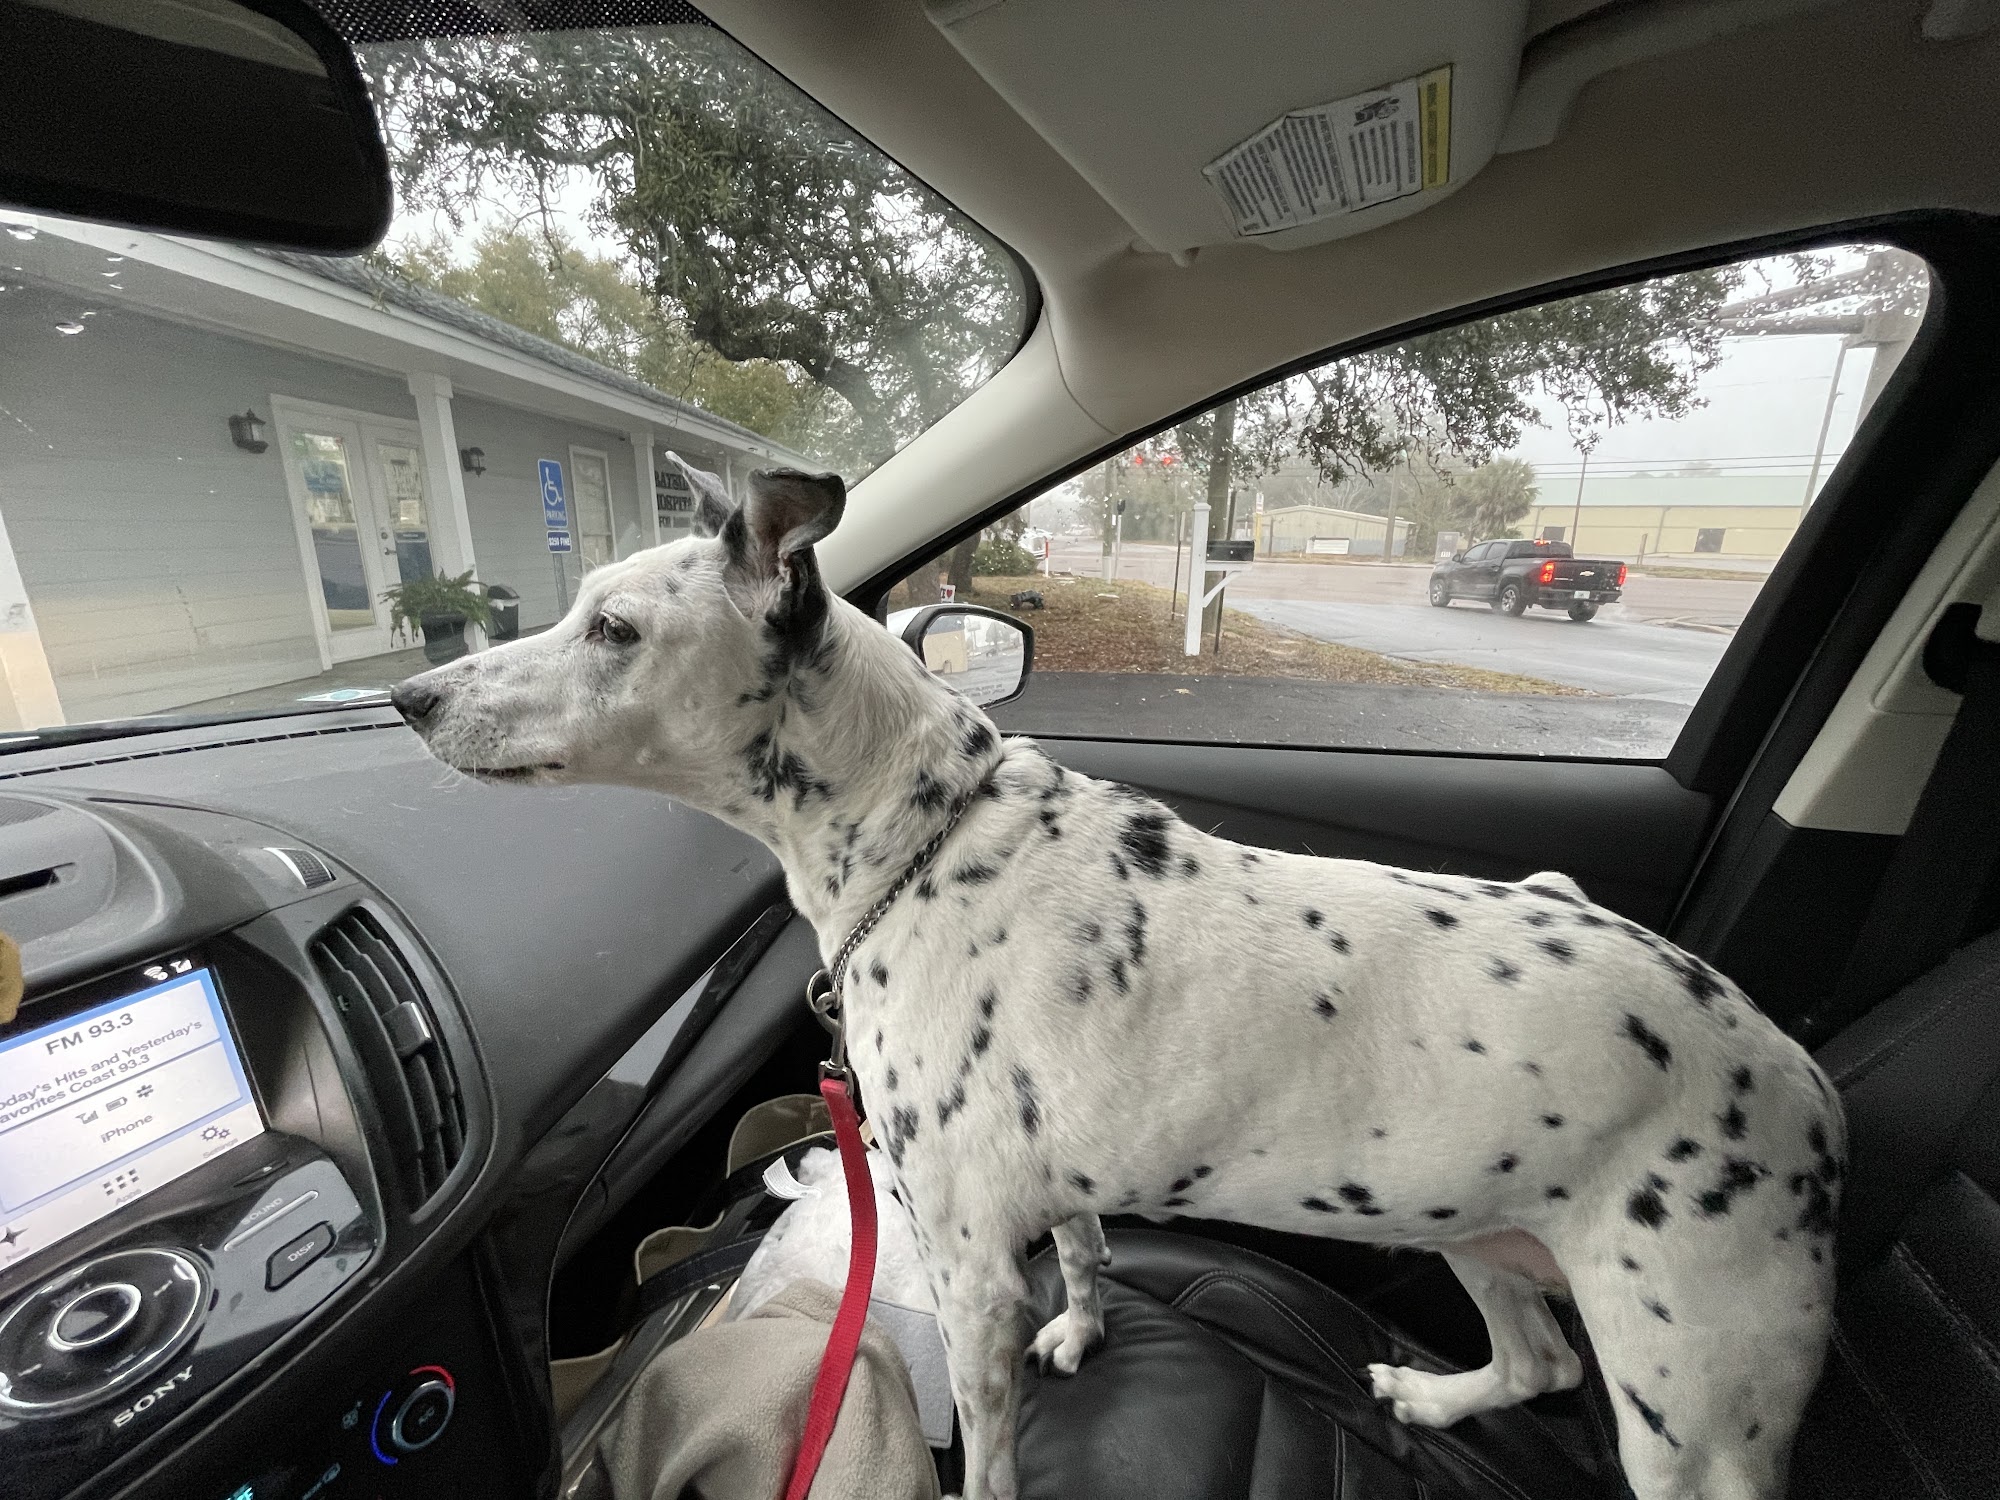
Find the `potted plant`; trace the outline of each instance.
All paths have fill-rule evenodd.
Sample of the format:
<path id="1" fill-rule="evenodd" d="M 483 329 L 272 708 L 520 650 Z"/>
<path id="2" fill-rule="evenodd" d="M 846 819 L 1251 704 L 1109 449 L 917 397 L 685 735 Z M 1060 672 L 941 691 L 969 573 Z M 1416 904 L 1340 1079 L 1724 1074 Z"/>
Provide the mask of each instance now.
<path id="1" fill-rule="evenodd" d="M 421 630 L 427 659 L 438 665 L 466 654 L 463 630 L 469 622 L 486 628 L 491 622 L 491 613 L 483 588 L 468 571 L 455 577 L 442 574 L 408 580 L 384 592 L 382 597 L 390 608 L 392 629 L 411 635 Z"/>

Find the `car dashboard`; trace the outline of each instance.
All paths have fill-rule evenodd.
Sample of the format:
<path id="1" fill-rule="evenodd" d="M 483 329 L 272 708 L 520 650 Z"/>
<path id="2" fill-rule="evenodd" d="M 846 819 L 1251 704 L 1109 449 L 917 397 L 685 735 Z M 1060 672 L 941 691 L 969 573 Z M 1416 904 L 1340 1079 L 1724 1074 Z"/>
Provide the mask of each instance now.
<path id="1" fill-rule="evenodd" d="M 608 788 L 514 791 L 447 774 L 387 712 L 346 711 L 17 751 L 0 762 L 0 928 L 21 943 L 27 998 L 0 1036 L 0 1441 L 20 1500 L 158 1494 L 197 1500 L 304 1500 L 345 1495 L 530 1495 L 554 1490 L 561 1463 L 548 1387 L 547 1297 L 554 1267 L 622 1206 L 800 1023 L 795 984 L 814 961 L 814 937 L 785 902 L 777 864 L 750 840 L 663 797 Z"/>

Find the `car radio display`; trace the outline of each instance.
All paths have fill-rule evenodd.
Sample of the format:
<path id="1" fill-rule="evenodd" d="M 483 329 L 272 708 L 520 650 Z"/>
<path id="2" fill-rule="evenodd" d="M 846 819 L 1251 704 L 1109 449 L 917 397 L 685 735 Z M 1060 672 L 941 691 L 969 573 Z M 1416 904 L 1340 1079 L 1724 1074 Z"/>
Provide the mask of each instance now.
<path id="1" fill-rule="evenodd" d="M 183 959 L 148 970 L 148 978 L 166 973 L 165 981 L 0 1041 L 0 1267 L 35 1252 L 253 1136 L 264 1128 L 210 971 Z"/>

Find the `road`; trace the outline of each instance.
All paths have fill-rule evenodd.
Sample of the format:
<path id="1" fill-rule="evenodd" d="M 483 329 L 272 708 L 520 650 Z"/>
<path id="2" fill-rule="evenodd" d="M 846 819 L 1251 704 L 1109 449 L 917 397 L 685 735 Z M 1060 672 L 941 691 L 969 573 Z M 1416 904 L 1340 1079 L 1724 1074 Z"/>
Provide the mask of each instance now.
<path id="1" fill-rule="evenodd" d="M 1434 610 L 1426 600 L 1429 566 L 1412 564 L 1260 562 L 1231 581 L 1226 598 L 1232 607 L 1317 638 L 1417 661 L 1452 663 L 1528 675 L 1617 697 L 1641 698 L 1684 706 L 1694 703 L 1761 585 L 1749 580 L 1685 578 L 1632 573 L 1622 600 L 1585 625 L 1539 609 L 1515 619 L 1470 602 Z M 1174 581 L 1175 550 L 1164 545 L 1136 544 L 1123 548 L 1118 575 L 1168 587 Z M 1089 578 L 1102 573 L 1095 540 L 1063 540 L 1056 546 L 1052 566 Z"/>

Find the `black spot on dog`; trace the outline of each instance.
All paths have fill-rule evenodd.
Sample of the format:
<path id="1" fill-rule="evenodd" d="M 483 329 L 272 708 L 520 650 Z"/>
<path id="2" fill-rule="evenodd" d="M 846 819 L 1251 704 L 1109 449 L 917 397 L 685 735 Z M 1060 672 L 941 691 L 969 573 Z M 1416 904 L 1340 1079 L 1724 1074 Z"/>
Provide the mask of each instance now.
<path id="1" fill-rule="evenodd" d="M 1682 1445 L 1670 1430 L 1663 1414 L 1648 1404 L 1630 1384 L 1621 1384 L 1621 1390 L 1649 1429 L 1663 1438 L 1672 1449 L 1678 1451 Z"/>
<path id="2" fill-rule="evenodd" d="M 1433 925 L 1442 929 L 1449 929 L 1458 925 L 1459 920 L 1456 915 L 1438 908 L 1427 908 L 1424 915 Z"/>
<path id="3" fill-rule="evenodd" d="M 1339 931 L 1329 929 L 1328 934 L 1329 945 L 1335 953 L 1343 956 L 1349 953 L 1351 945 L 1347 937 Z"/>
<path id="4" fill-rule="evenodd" d="M 1016 1096 L 1020 1120 L 1025 1133 L 1031 1138 L 1035 1137 L 1040 1127 L 1041 1116 L 1038 1098 L 1032 1076 L 1023 1068 L 1016 1066 L 1012 1072 L 1011 1078 Z"/>
<path id="5" fill-rule="evenodd" d="M 1468 1039 L 1462 1043 L 1464 1050 L 1475 1054 L 1484 1055 L 1487 1050 L 1484 1044 L 1476 1039 Z"/>
<path id="6" fill-rule="evenodd" d="M 1667 1042 L 1635 1015 L 1627 1012 L 1622 1033 L 1641 1048 L 1652 1062 L 1664 1072 L 1671 1066 L 1672 1052 Z"/>
<path id="7" fill-rule="evenodd" d="M 949 790 L 925 769 L 918 769 L 910 798 L 911 805 L 928 812 L 942 811 L 949 803 L 951 798 Z"/>
<path id="8" fill-rule="evenodd" d="M 1371 1190 L 1364 1185 L 1348 1181 L 1337 1189 L 1340 1198 L 1362 1216 L 1381 1216 L 1385 1211 L 1374 1203 Z"/>
<path id="9" fill-rule="evenodd" d="M 1565 1123 L 1565 1117 L 1558 1113 L 1546 1113 L 1541 1116 L 1541 1123 L 1545 1128 L 1554 1129 L 1561 1128 Z"/>
<path id="10" fill-rule="evenodd" d="M 1528 893 L 1544 899 L 1558 902 L 1572 906 L 1579 906 L 1583 904 L 1577 897 L 1556 887 L 1545 885 L 1527 885 L 1522 888 Z"/>
<path id="11" fill-rule="evenodd" d="M 1621 1255 L 1620 1264 L 1626 1271 L 1637 1272 L 1641 1269 L 1639 1263 L 1629 1255 Z"/>
<path id="12" fill-rule="evenodd" d="M 1741 1140 L 1748 1134 L 1747 1118 L 1740 1106 L 1732 1102 L 1728 1107 L 1717 1119 L 1724 1135 L 1731 1140 Z"/>
<path id="13" fill-rule="evenodd" d="M 1146 948 L 1146 932 L 1148 917 L 1145 907 L 1135 900 L 1131 907 L 1131 912 L 1124 929 L 1130 960 L 1135 966 L 1143 961 Z"/>
<path id="14" fill-rule="evenodd" d="M 1242 864 L 1247 867 L 1261 863 L 1261 856 L 1255 851 L 1247 849 L 1239 849 L 1239 858 Z"/>
<path id="15" fill-rule="evenodd" d="M 957 883 L 973 885 L 988 883 L 1000 873 L 996 868 L 983 862 L 974 862 L 955 871 L 952 878 Z"/>
<path id="16" fill-rule="evenodd" d="M 1751 1069 L 1747 1066 L 1739 1066 L 1731 1074 L 1731 1086 L 1739 1094 L 1752 1092 L 1754 1088 L 1754 1077 Z"/>
<path id="17" fill-rule="evenodd" d="M 1093 982 L 1089 973 L 1079 970 L 1070 977 L 1070 997 L 1075 1003 L 1082 1004 L 1090 1001 L 1093 991 Z"/>
<path id="18" fill-rule="evenodd" d="M 1336 1017 L 1338 1013 L 1337 1009 L 1331 997 L 1326 992 L 1317 992 L 1313 999 L 1313 1006 L 1315 1013 L 1323 1019 L 1330 1020 Z"/>
<path id="19" fill-rule="evenodd" d="M 1673 1320 L 1669 1309 L 1663 1304 L 1656 1300 L 1647 1300 L 1644 1304 L 1649 1312 L 1661 1321 L 1671 1324 Z"/>
<path id="20" fill-rule="evenodd" d="M 1570 1199 L 1570 1194 L 1566 1187 L 1560 1186 L 1552 1186 L 1545 1190 L 1545 1198 L 1551 1201 L 1561 1201 Z"/>
<path id="21" fill-rule="evenodd" d="M 961 1225 L 960 1229 L 960 1233 L 962 1240 L 970 1241 L 971 1237 L 969 1226 Z"/>
<path id="22" fill-rule="evenodd" d="M 1538 940 L 1537 947 L 1561 963 L 1566 965 L 1574 961 L 1576 954 L 1574 947 L 1565 940 L 1556 938 Z"/>
<path id="23" fill-rule="evenodd" d="M 1506 983 L 1518 982 L 1522 972 L 1517 966 L 1505 959 L 1496 957 L 1490 962 L 1488 973 L 1495 980 Z"/>
<path id="24" fill-rule="evenodd" d="M 931 876 L 926 875 L 919 880 L 915 893 L 918 899 L 929 902 L 935 900 L 937 893 L 937 889 L 934 881 Z"/>
<path id="25" fill-rule="evenodd" d="M 1753 1189 L 1762 1177 L 1769 1175 L 1768 1167 L 1740 1158 L 1726 1157 L 1716 1183 L 1697 1196 L 1698 1211 L 1705 1217 L 1718 1217 L 1729 1213 L 1734 1198 Z"/>
<path id="26" fill-rule="evenodd" d="M 1532 1076 L 1542 1076 L 1542 1066 L 1537 1062 L 1531 1060 L 1520 1063 L 1521 1067 Z"/>
<path id="27" fill-rule="evenodd" d="M 1578 912 L 1575 919 L 1579 925 L 1589 928 L 1602 928 L 1610 925 L 1607 919 L 1588 909 L 1583 909 Z"/>
<path id="28" fill-rule="evenodd" d="M 1111 853 L 1108 858 L 1114 872 L 1120 880 L 1129 880 L 1130 872 L 1124 860 L 1115 853 Z"/>
<path id="29" fill-rule="evenodd" d="M 1544 928 L 1552 924 L 1554 919 L 1552 915 L 1544 911 L 1537 911 L 1527 912 L 1522 919 L 1527 925 L 1537 928 Z"/>
<path id="30" fill-rule="evenodd" d="M 1665 1154 L 1668 1160 L 1675 1162 L 1683 1162 L 1700 1154 L 1702 1148 L 1699 1143 L 1689 1138 L 1684 1137 L 1675 1141 L 1667 1150 Z"/>
<path id="31" fill-rule="evenodd" d="M 945 1127 L 953 1116 L 964 1108 L 967 1101 L 963 1074 L 954 1083 L 950 1093 L 939 1099 L 936 1106 L 937 1122 L 940 1128 Z"/>
<path id="32" fill-rule="evenodd" d="M 1057 814 L 1052 810 L 1044 808 L 1038 815 L 1039 820 L 1048 836 L 1052 838 L 1057 838 L 1061 836 L 1061 829 Z"/>
<path id="33" fill-rule="evenodd" d="M 997 988 L 989 985 L 979 998 L 978 1003 L 978 1008 L 983 1019 L 990 1020 L 994 1013 L 997 1003 Z"/>
<path id="34" fill-rule="evenodd" d="M 961 749 L 968 758 L 981 758 L 994 748 L 994 736 L 991 729 L 985 722 L 974 720 L 966 726 L 961 739 Z"/>
<path id="35" fill-rule="evenodd" d="M 1185 1192 L 1192 1185 L 1194 1178 L 1190 1175 L 1178 1178 L 1170 1186 L 1170 1192 L 1175 1193 Z"/>
<path id="36" fill-rule="evenodd" d="M 1425 1216 L 1434 1220 L 1444 1220 L 1456 1217 L 1459 1211 L 1452 1207 L 1435 1207 L 1425 1211 Z"/>
<path id="37" fill-rule="evenodd" d="M 1193 1175 L 1196 1180 L 1204 1179 L 1211 1175 L 1213 1171 L 1212 1165 L 1200 1164 L 1194 1168 Z"/>
<path id="38" fill-rule="evenodd" d="M 877 958 L 871 962 L 869 970 L 870 977 L 880 986 L 886 987 L 889 979 L 889 975 L 885 965 Z"/>
<path id="39" fill-rule="evenodd" d="M 1095 943 L 1100 941 L 1102 937 L 1102 927 L 1096 920 L 1085 920 L 1077 930 L 1077 937 L 1079 941 L 1087 943 Z"/>
<path id="40" fill-rule="evenodd" d="M 1519 1164 L 1519 1158 L 1515 1153 L 1509 1152 L 1501 1155 L 1488 1170 L 1493 1173 L 1504 1174 L 1513 1172 Z"/>
<path id="41" fill-rule="evenodd" d="M 1170 854 L 1167 833 L 1170 818 L 1163 812 L 1142 812 L 1133 815 L 1118 835 L 1120 845 L 1136 867 L 1148 876 L 1159 878 L 1165 874 Z"/>
<path id="42" fill-rule="evenodd" d="M 1515 888 L 1496 882 L 1483 882 L 1477 887 L 1481 892 L 1489 897 L 1497 899 L 1505 899 L 1510 898 L 1516 894 Z"/>
<path id="43" fill-rule="evenodd" d="M 1309 1196 L 1299 1200 L 1301 1207 L 1314 1212 L 1325 1213 L 1339 1213 L 1340 1209 L 1326 1200 L 1316 1196 Z"/>
<path id="44" fill-rule="evenodd" d="M 879 1053 L 883 1050 L 884 1034 L 881 1028 L 877 1028 L 873 1038 L 874 1049 Z"/>
<path id="45" fill-rule="evenodd" d="M 1714 1000 L 1726 994 L 1726 987 L 1720 977 L 1700 959 L 1667 947 L 1656 950 L 1658 961 L 1677 975 L 1689 997 L 1698 1005 L 1704 1008 L 1711 1006 Z"/>
<path id="46" fill-rule="evenodd" d="M 1324 914 L 1316 909 L 1307 909 L 1303 914 L 1302 918 L 1307 928 L 1316 930 L 1321 927 L 1324 921 Z"/>
<path id="47" fill-rule="evenodd" d="M 1199 876 L 1201 869 L 1199 862 L 1192 855 L 1182 855 L 1179 864 L 1179 871 L 1183 877 L 1192 879 Z"/>
<path id="48" fill-rule="evenodd" d="M 1748 1442 L 1756 1440 L 1762 1432 L 1761 1422 L 1753 1421 L 1744 1431 L 1744 1441 Z"/>
<path id="49" fill-rule="evenodd" d="M 1660 1190 L 1666 1185 L 1657 1175 L 1650 1175 L 1646 1185 L 1633 1192 L 1627 1202 L 1627 1216 L 1635 1223 L 1657 1230 L 1670 1216 Z"/>
<path id="50" fill-rule="evenodd" d="M 982 1024 L 974 1030 L 970 1040 L 970 1047 L 973 1057 L 983 1056 L 991 1046 L 992 1032 L 990 1027 Z"/>
<path id="51" fill-rule="evenodd" d="M 899 1089 L 899 1076 L 897 1070 L 892 1066 L 886 1070 L 885 1081 L 885 1086 L 888 1091 L 893 1093 Z"/>
<path id="52" fill-rule="evenodd" d="M 1081 1192 L 1088 1196 L 1094 1194 L 1095 1187 L 1094 1180 L 1082 1172 L 1070 1171 L 1067 1175 L 1068 1181 Z"/>
<path id="53" fill-rule="evenodd" d="M 914 1107 L 898 1106 L 891 1111 L 887 1150 L 893 1165 L 900 1167 L 908 1143 L 917 1136 L 920 1115 Z"/>
<path id="54" fill-rule="evenodd" d="M 1387 1138 L 1388 1134 L 1386 1129 L 1379 1126 L 1371 1127 L 1370 1134 L 1371 1138 L 1379 1140 Z"/>
<path id="55" fill-rule="evenodd" d="M 1108 973 L 1119 995 L 1129 993 L 1129 982 L 1124 957 L 1113 957 L 1108 964 Z"/>
<path id="56" fill-rule="evenodd" d="M 1192 1201 L 1184 1197 L 1175 1196 L 1162 1200 L 1162 1207 L 1169 1207 L 1188 1206 Z"/>

